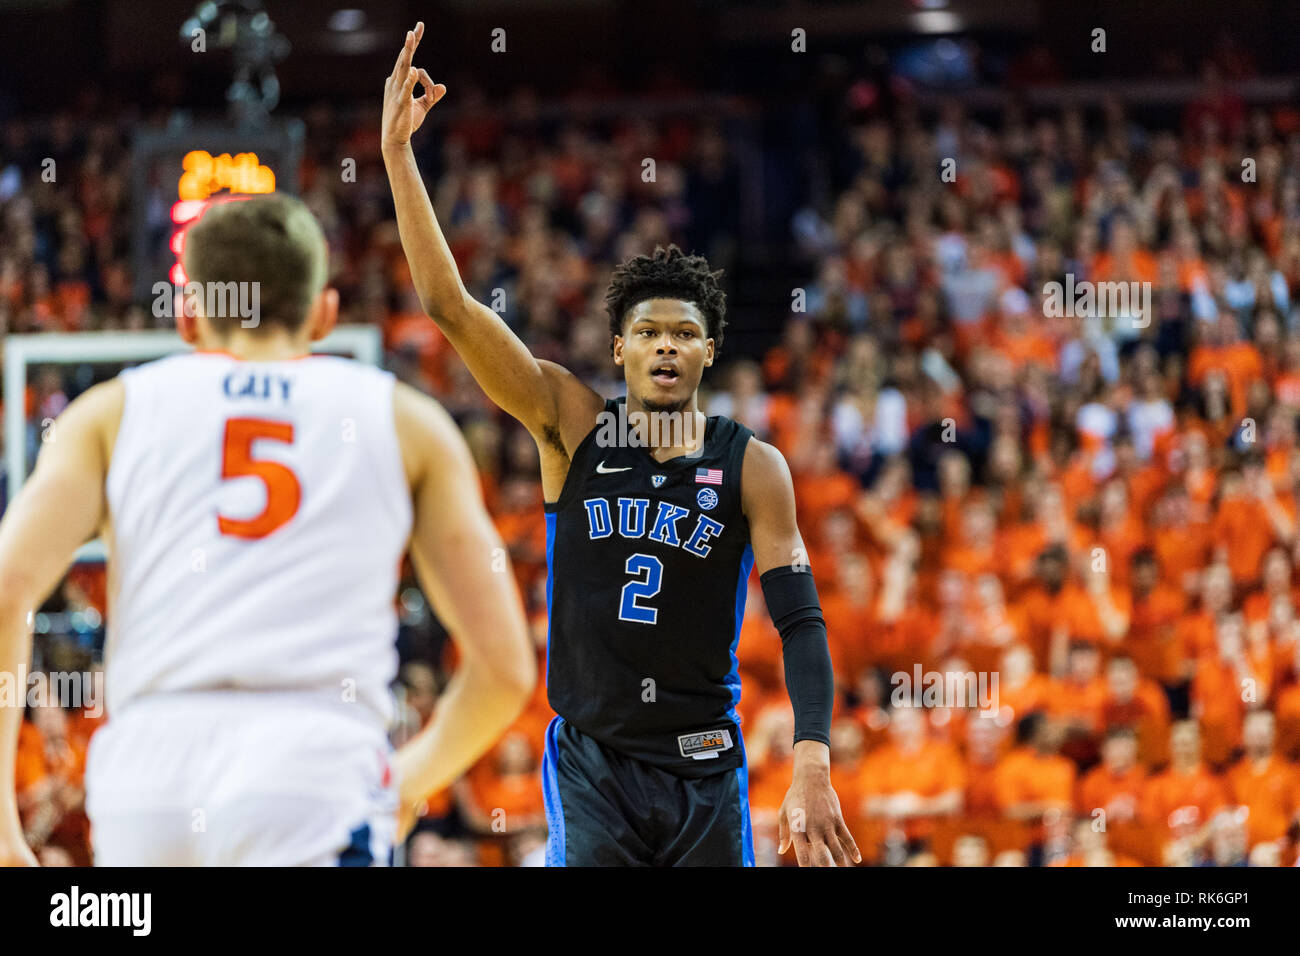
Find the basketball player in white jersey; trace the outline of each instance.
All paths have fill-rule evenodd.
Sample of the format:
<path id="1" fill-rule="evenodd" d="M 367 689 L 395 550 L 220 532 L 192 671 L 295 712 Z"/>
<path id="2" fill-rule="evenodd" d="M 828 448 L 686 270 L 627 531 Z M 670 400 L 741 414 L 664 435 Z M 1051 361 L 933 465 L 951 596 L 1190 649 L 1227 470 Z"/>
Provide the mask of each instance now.
<path id="1" fill-rule="evenodd" d="M 408 824 L 415 805 L 456 778 L 489 748 L 521 711 L 535 683 L 535 661 L 513 575 L 496 561 L 501 543 L 483 506 L 476 472 L 456 425 L 439 406 L 382 371 L 344 359 L 310 355 L 310 344 L 328 334 L 337 319 L 338 293 L 325 287 L 327 253 L 321 228 L 300 200 L 276 195 L 216 205 L 186 234 L 185 265 L 192 283 L 258 282 L 260 314 L 256 328 L 202 312 L 176 319 L 181 335 L 197 350 L 139 366 L 85 392 L 58 419 L 29 479 L 0 522 L 0 669 L 24 683 L 30 650 L 28 617 L 60 580 L 79 546 L 99 533 L 108 546 L 107 724 L 92 738 L 85 781 L 96 863 L 106 865 L 321 865 L 386 863 L 396 835 L 399 801 Z M 397 670 L 395 596 L 402 556 L 409 549 L 425 593 L 457 642 L 461 663 L 430 724 L 389 761 L 389 688 Z M 13 786 L 20 707 L 0 707 L 0 863 L 33 863 L 21 831 Z"/>

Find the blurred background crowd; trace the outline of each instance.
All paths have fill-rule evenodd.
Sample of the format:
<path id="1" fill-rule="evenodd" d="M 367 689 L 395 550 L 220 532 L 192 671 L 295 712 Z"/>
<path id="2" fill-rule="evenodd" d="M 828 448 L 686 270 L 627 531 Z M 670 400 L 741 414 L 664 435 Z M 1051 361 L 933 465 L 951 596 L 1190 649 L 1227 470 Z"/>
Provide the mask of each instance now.
<path id="1" fill-rule="evenodd" d="M 704 411 L 736 418 L 785 453 L 794 475 L 799 517 L 827 619 L 837 682 L 832 778 L 866 863 L 889 865 L 1294 865 L 1300 833 L 1300 446 L 1300 103 L 1250 85 L 1266 69 L 1226 33 L 1193 59 L 1163 51 L 1150 68 L 1187 84 L 1186 93 L 1155 103 L 1121 89 L 1058 97 L 1077 73 L 1042 44 L 1008 52 L 965 36 L 819 64 L 806 103 L 683 86 L 668 70 L 622 84 L 598 73 L 580 76 L 559 105 L 533 85 L 495 92 L 461 76 L 416 146 L 438 214 L 470 291 L 502 313 L 536 355 L 562 363 L 608 397 L 621 393 L 602 302 L 612 265 L 672 241 L 727 270 L 728 341 L 700 391 Z M 382 329 L 387 368 L 442 401 L 465 431 L 545 654 L 545 528 L 536 448 L 527 433 L 487 401 L 414 297 L 378 152 L 377 91 L 361 100 L 302 104 L 307 133 L 299 186 L 328 235 L 345 320 Z M 7 332 L 151 329 L 165 323 L 134 297 L 129 216 L 140 205 L 162 218 L 173 196 L 130 189 L 130 129 L 142 116 L 92 92 L 54 115 L 11 114 L 0 126 L 0 325 Z M 546 841 L 539 764 L 549 709 L 541 685 L 533 703 L 491 755 L 430 804 L 405 853 L 409 865 L 537 865 Z M 740 641 L 741 700 L 758 862 L 778 865 L 775 816 L 790 780 L 793 720 L 782 682 L 780 643 L 752 579 Z M 19 789 L 29 832 L 45 863 L 88 862 L 80 776 L 93 719 L 34 706 L 20 742 Z M 455 660 L 452 646 L 409 574 L 399 597 L 401 740 L 428 719 Z M 102 647 L 103 566 L 77 566 L 38 622 L 38 667 L 92 668 Z M 1043 290 L 1052 282 L 1144 282 L 1152 307 L 1142 315 L 1049 315 Z M 31 461 L 43 426 L 100 373 L 74 365 L 34 369 L 26 398 Z M 981 674 L 992 699 L 906 707 L 919 674 Z M 53 184 L 38 175 L 46 157 L 62 171 Z M 344 159 L 356 158 L 355 183 L 338 175 Z"/>

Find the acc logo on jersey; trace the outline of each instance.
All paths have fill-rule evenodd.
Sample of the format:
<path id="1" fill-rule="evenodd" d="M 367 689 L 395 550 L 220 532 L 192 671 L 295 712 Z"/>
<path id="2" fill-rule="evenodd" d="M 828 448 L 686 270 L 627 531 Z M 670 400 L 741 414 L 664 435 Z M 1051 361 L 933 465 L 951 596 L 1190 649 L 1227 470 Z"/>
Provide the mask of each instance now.
<path id="1" fill-rule="evenodd" d="M 662 474 L 657 474 L 652 476 L 652 484 L 654 488 L 659 488 L 666 482 L 666 476 Z"/>
<path id="2" fill-rule="evenodd" d="M 702 488 L 697 494 L 697 504 L 703 510 L 711 510 L 717 506 L 719 500 L 716 492 L 710 488 Z"/>

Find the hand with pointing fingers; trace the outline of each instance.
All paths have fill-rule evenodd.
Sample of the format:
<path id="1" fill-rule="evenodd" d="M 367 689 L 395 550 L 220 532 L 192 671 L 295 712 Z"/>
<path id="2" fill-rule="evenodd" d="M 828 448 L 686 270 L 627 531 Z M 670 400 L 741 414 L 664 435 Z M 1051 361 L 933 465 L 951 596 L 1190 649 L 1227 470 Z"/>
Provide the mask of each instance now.
<path id="1" fill-rule="evenodd" d="M 421 125 L 431 109 L 446 93 L 446 85 L 433 83 L 426 70 L 412 67 L 413 55 L 424 33 L 424 25 L 421 20 L 407 35 L 392 72 L 385 82 L 382 116 L 382 147 L 399 149 L 408 145 L 412 135 Z M 421 97 L 413 96 L 417 80 L 423 89 Z"/>

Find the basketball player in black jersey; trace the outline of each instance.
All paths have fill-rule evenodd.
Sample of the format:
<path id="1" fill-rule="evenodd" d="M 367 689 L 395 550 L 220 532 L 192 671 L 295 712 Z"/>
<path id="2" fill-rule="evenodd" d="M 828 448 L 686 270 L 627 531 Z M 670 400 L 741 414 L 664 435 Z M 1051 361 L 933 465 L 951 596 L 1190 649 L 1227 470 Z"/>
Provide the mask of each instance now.
<path id="1" fill-rule="evenodd" d="M 697 410 L 697 387 L 723 339 L 724 297 L 705 261 L 672 248 L 632 259 L 617 268 L 608 295 L 613 360 L 625 370 L 627 400 L 607 401 L 557 364 L 534 358 L 498 314 L 469 297 L 438 225 L 410 147 L 410 135 L 447 90 L 410 65 L 423 24 L 410 33 L 384 90 L 383 147 L 403 244 L 420 300 L 490 398 L 526 426 L 539 446 L 548 535 L 548 695 L 557 717 L 548 728 L 543 770 L 550 837 L 547 858 L 550 865 L 753 865 L 745 761 L 736 705 L 741 697 L 735 654 L 749 574 L 756 566 L 770 613 L 783 641 L 786 681 L 795 714 L 794 777 L 780 812 L 781 853 L 793 842 L 800 865 L 847 865 L 861 860 L 829 780 L 829 727 L 834 688 L 825 626 L 797 524 L 791 475 L 781 453 L 729 418 L 706 417 Z"/>

